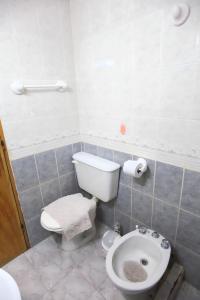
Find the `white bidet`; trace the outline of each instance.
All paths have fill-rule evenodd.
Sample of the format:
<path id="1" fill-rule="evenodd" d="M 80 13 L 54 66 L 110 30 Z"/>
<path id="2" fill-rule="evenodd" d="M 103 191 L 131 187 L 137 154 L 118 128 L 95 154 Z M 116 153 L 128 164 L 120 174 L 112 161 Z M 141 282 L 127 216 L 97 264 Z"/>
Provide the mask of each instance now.
<path id="1" fill-rule="evenodd" d="M 137 300 L 139 295 L 146 295 L 148 300 L 148 296 L 146 292 L 153 289 L 162 277 L 168 265 L 171 253 L 171 248 L 169 242 L 161 235 L 149 229 L 141 227 L 125 235 L 116 241 L 108 252 L 106 259 L 106 270 L 113 284 L 126 294 L 137 295 Z"/>

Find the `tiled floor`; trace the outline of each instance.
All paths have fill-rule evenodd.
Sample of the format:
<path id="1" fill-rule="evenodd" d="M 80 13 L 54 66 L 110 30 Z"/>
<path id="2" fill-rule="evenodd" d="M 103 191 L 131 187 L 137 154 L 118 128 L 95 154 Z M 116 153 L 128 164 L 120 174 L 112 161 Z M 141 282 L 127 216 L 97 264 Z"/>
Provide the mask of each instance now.
<path id="1" fill-rule="evenodd" d="M 183 283 L 179 292 L 177 296 L 176 300 L 200 300 L 200 291 L 196 289 L 192 286 L 186 282 L 183 282 Z"/>
<path id="2" fill-rule="evenodd" d="M 84 300 L 88 299 L 93 300 L 125 300 L 124 296 L 113 286 L 107 276 L 105 268 L 105 259 L 101 244 L 101 239 L 102 233 L 106 230 L 106 226 L 100 225 L 96 239 L 84 247 L 70 253 L 60 250 L 57 245 L 53 237 L 48 238 L 26 252 L 12 261 L 4 267 L 16 280 L 19 286 L 23 300 Z M 200 299 L 200 293 L 188 284 L 184 283 L 176 300 L 195 300 Z"/>

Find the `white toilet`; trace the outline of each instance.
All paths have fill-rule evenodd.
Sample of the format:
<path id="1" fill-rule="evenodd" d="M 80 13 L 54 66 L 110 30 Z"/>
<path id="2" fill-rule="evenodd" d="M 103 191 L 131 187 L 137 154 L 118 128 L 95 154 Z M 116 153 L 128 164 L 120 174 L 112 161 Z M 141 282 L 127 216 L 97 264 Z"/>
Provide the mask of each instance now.
<path id="1" fill-rule="evenodd" d="M 44 229 L 57 233 L 62 234 L 62 248 L 65 250 L 72 250 L 78 248 L 93 238 L 96 232 L 94 220 L 96 215 L 96 203 L 98 199 L 102 201 L 107 202 L 115 198 L 117 194 L 119 174 L 120 165 L 116 163 L 85 152 L 80 152 L 73 155 L 73 162 L 75 166 L 78 183 L 81 189 L 91 194 L 94 197 L 90 200 L 91 204 L 88 212 L 92 224 L 92 228 L 79 234 L 71 239 L 72 240 L 67 240 L 63 234 L 63 228 L 61 228 L 57 221 L 50 216 L 47 212 L 43 211 L 41 215 L 41 224 Z M 84 197 L 79 193 L 75 197 Z M 66 201 L 70 198 L 70 194 L 66 197 Z"/>
<path id="2" fill-rule="evenodd" d="M 125 235 L 116 241 L 107 253 L 106 262 L 106 267 L 107 273 L 115 286 L 121 290 L 124 294 L 129 295 L 131 299 L 151 299 L 153 289 L 154 289 L 166 270 L 168 265 L 171 253 L 171 248 L 169 242 L 160 234 L 144 227 L 141 227 Z"/>

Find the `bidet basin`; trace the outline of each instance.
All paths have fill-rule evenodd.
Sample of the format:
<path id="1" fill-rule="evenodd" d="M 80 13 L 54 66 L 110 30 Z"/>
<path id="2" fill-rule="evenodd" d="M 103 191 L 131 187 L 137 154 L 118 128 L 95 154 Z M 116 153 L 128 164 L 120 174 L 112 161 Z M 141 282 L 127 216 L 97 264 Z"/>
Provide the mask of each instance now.
<path id="1" fill-rule="evenodd" d="M 124 292 L 130 294 L 136 294 L 143 293 L 156 285 L 163 275 L 168 265 L 171 253 L 171 249 L 170 245 L 163 236 L 149 229 L 143 232 L 137 229 L 125 235 L 115 242 L 108 252 L 106 259 L 106 270 L 112 282 L 120 289 Z"/>
<path id="2" fill-rule="evenodd" d="M 0 299 L 3 300 L 21 300 L 21 298 L 19 290 L 17 285 L 15 281 L 7 272 L 2 269 L 0 269 Z"/>

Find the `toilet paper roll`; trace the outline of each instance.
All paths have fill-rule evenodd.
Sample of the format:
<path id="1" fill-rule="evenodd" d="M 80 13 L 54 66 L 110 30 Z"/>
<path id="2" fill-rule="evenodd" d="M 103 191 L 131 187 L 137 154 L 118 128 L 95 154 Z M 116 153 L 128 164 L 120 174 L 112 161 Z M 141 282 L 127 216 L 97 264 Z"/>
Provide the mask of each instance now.
<path id="1" fill-rule="evenodd" d="M 139 159 L 137 160 L 129 160 L 124 163 L 123 167 L 123 171 L 124 173 L 137 178 L 141 177 L 144 172 L 146 171 L 147 167 L 146 161 L 143 159 Z"/>

